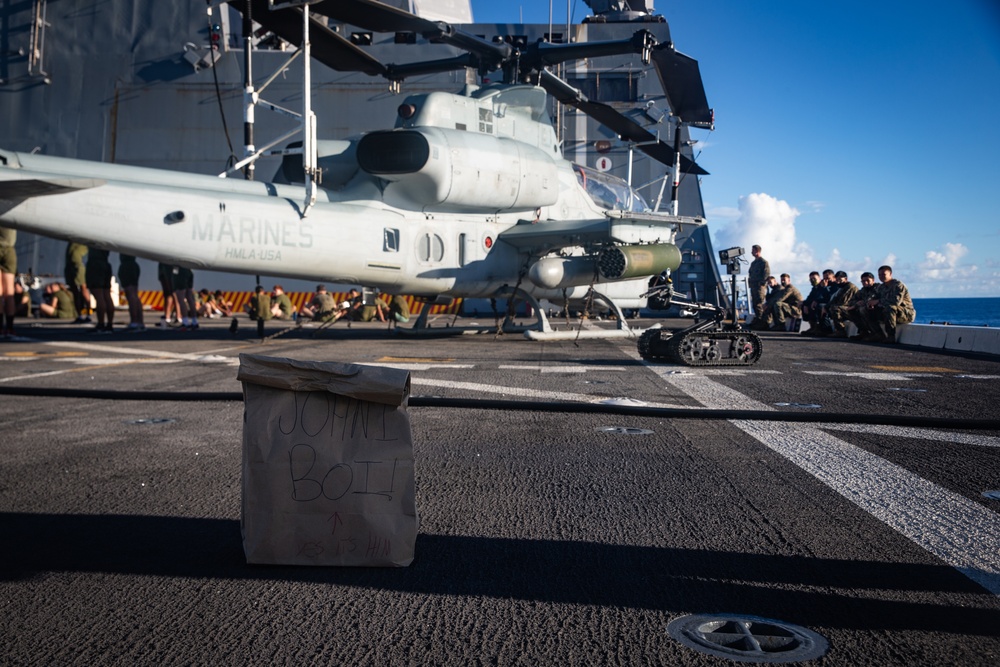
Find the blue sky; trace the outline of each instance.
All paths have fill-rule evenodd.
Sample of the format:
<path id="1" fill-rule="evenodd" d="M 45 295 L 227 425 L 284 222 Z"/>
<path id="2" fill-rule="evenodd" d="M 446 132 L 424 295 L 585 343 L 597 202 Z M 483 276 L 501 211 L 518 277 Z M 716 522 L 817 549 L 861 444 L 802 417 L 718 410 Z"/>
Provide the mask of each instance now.
<path id="1" fill-rule="evenodd" d="M 801 287 L 810 269 L 845 269 L 856 284 L 860 273 L 888 262 L 916 297 L 961 296 L 1000 296 L 1000 37 L 1000 4 L 994 0 L 956 0 L 948 4 L 923 0 L 825 0 L 745 1 L 657 0 L 656 11 L 667 18 L 676 48 L 699 61 L 708 99 L 716 114 L 716 131 L 693 130 L 702 152 L 698 161 L 710 172 L 701 185 L 716 247 L 760 243 L 774 273 L 788 272 Z M 544 23 L 550 18 L 547 1 L 471 0 L 474 21 Z M 574 24 L 591 12 L 582 0 L 569 0 Z M 553 22 L 566 23 L 567 0 L 554 0 Z"/>

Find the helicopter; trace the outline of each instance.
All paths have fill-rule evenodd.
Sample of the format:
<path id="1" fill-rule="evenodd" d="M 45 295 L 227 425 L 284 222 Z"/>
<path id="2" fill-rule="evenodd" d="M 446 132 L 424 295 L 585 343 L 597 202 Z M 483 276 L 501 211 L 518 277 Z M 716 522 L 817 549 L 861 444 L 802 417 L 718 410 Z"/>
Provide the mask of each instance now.
<path id="1" fill-rule="evenodd" d="M 592 101 L 545 68 L 568 60 L 634 52 L 655 65 L 677 123 L 709 128 L 713 122 L 695 61 L 639 29 L 631 39 L 597 43 L 516 45 L 490 42 L 442 22 L 425 19 L 373 0 L 275 3 L 264 0 L 231 0 L 230 5 L 302 50 L 306 67 L 312 58 L 332 68 L 383 76 L 396 91 L 408 76 L 459 68 L 502 75 L 502 82 L 467 86 L 459 93 L 436 92 L 407 96 L 399 106 L 395 127 L 341 140 L 317 140 L 308 100 L 308 75 L 304 79 L 303 139 L 297 153 L 293 148 L 272 182 L 222 178 L 0 150 L 0 225 L 193 268 L 363 285 L 437 301 L 459 297 L 523 296 L 536 306 L 541 299 L 567 302 L 597 295 L 625 320 L 620 308 L 640 308 L 647 277 L 677 269 L 681 257 L 673 238 L 679 226 L 703 221 L 673 214 L 655 213 L 626 181 L 564 159 L 549 115 L 548 96 L 592 116 L 640 151 L 673 167 L 674 175 L 707 173 L 673 146 L 610 106 Z M 374 31 L 416 33 L 464 51 L 463 55 L 419 63 L 383 64 L 315 18 L 316 14 Z M 544 309 L 535 308 L 545 334 Z"/>

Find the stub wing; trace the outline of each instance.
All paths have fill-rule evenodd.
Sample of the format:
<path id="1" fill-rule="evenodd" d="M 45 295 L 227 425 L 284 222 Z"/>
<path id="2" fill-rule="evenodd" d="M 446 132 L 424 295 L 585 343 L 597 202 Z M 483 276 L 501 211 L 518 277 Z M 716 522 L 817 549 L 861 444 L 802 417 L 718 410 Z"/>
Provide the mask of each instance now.
<path id="1" fill-rule="evenodd" d="M 593 243 L 608 242 L 610 238 L 610 224 L 608 219 L 599 219 L 595 220 L 579 220 L 545 221 L 534 223 L 522 221 L 499 234 L 497 239 L 507 243 L 522 252 L 535 253 L 543 253 L 565 247 L 587 245 Z"/>
<path id="2" fill-rule="evenodd" d="M 98 179 L 76 178 L 49 178 L 45 179 L 29 178 L 0 181 L 0 199 L 7 200 L 25 200 L 33 197 L 59 194 L 97 187 L 105 184 L 104 180 Z"/>

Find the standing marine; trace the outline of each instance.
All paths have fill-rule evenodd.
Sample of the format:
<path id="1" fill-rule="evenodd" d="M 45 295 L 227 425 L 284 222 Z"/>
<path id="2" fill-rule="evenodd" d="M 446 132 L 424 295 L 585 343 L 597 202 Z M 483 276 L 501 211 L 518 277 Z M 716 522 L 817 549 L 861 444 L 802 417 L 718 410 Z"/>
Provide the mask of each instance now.
<path id="1" fill-rule="evenodd" d="M 770 274 L 770 268 L 768 262 L 761 255 L 762 250 L 760 245 L 753 245 L 751 253 L 754 258 L 750 265 L 748 275 L 748 287 L 750 295 L 751 305 L 755 320 L 764 317 L 767 288 L 767 279 Z"/>
<path id="2" fill-rule="evenodd" d="M 75 308 L 79 312 L 75 323 L 91 323 L 90 313 L 91 295 L 86 282 L 86 261 L 89 251 L 88 246 L 82 243 L 68 242 L 65 252 L 65 265 L 64 272 L 66 284 L 74 299 Z"/>

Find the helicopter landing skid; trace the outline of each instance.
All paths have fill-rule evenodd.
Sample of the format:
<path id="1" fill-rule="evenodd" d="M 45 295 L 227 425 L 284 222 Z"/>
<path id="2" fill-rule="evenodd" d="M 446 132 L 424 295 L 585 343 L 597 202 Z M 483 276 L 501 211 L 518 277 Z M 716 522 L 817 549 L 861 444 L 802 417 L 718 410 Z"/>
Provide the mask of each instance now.
<path id="1" fill-rule="evenodd" d="M 424 307 L 413 326 L 409 327 L 396 327 L 396 331 L 401 335 L 429 337 L 440 337 L 464 335 L 495 334 L 501 333 L 508 334 L 525 333 L 530 330 L 551 330 L 546 316 L 535 297 L 521 289 L 505 287 L 495 293 L 494 298 L 511 298 L 518 296 L 528 302 L 536 316 L 536 323 L 529 325 L 515 324 L 510 314 L 505 315 L 503 321 L 493 325 L 451 326 L 435 327 L 427 321 L 430 308 Z"/>
<path id="2" fill-rule="evenodd" d="M 433 327 L 428 322 L 428 307 L 423 310 L 412 327 L 395 327 L 398 333 L 405 336 L 439 337 L 463 335 L 496 334 L 512 334 L 521 333 L 527 338 L 533 340 L 557 340 L 635 338 L 639 332 L 630 328 L 621 309 L 610 298 L 599 292 L 591 290 L 591 295 L 605 304 L 615 313 L 617 325 L 616 329 L 570 329 L 563 331 L 555 330 L 537 299 L 531 294 L 519 288 L 504 287 L 495 294 L 495 298 L 523 298 L 531 307 L 536 319 L 535 323 L 528 325 L 515 324 L 511 315 L 507 314 L 499 324 L 490 326 L 474 326 L 458 327 L 447 325 L 443 327 Z"/>
<path id="3" fill-rule="evenodd" d="M 540 308 L 536 309 L 545 325 L 542 329 L 529 329 L 524 332 L 524 336 L 532 340 L 541 340 L 548 341 L 557 340 L 604 339 L 635 338 L 639 332 L 630 328 L 622 310 L 614 301 L 605 295 L 591 288 L 586 298 L 601 301 L 614 313 L 616 324 L 615 329 L 589 328 L 585 329 L 582 325 L 578 328 L 559 331 L 552 329 Z"/>

